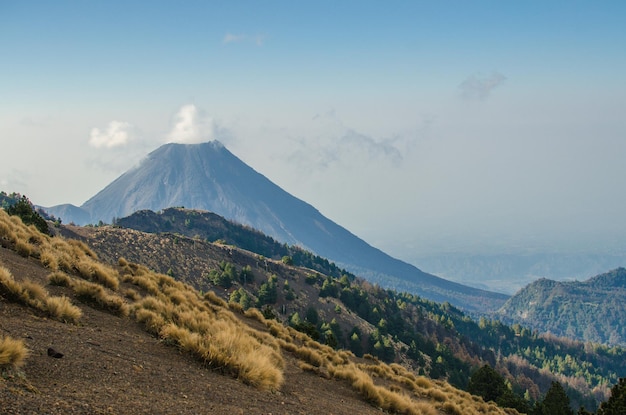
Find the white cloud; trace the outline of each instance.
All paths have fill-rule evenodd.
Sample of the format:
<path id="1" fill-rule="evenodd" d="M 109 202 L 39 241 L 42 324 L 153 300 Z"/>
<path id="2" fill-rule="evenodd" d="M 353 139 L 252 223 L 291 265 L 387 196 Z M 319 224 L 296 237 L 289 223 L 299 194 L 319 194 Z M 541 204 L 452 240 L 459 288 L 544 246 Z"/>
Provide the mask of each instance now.
<path id="1" fill-rule="evenodd" d="M 222 42 L 226 44 L 231 43 L 237 43 L 246 40 L 246 35 L 242 34 L 235 34 L 227 33 L 224 37 Z"/>
<path id="2" fill-rule="evenodd" d="M 128 144 L 134 138 L 134 128 L 131 123 L 120 121 L 114 121 L 110 121 L 106 129 L 92 128 L 90 135 L 89 144 L 96 148 L 110 148 L 124 146 Z"/>
<path id="3" fill-rule="evenodd" d="M 495 88 L 499 87 L 506 79 L 505 76 L 497 72 L 493 72 L 490 76 L 481 76 L 477 74 L 474 74 L 469 77 L 459 85 L 461 96 L 466 99 L 475 100 L 483 100 L 487 98 Z"/>
<path id="4" fill-rule="evenodd" d="M 327 112 L 315 114 L 308 126 L 302 127 L 301 132 L 291 136 L 289 144 L 284 147 L 288 150 L 283 157 L 291 164 L 299 167 L 306 166 L 303 170 L 310 171 L 319 171 L 337 168 L 360 170 L 369 168 L 374 162 L 389 168 L 398 168 L 402 165 L 405 158 L 414 148 L 418 141 L 423 140 L 426 134 L 423 130 L 401 132 L 382 137 L 377 134 L 363 132 L 345 125 L 333 109 Z"/>
<path id="5" fill-rule="evenodd" d="M 174 117 L 174 125 L 167 137 L 167 141 L 184 144 L 190 144 L 203 142 L 213 140 L 217 129 L 213 119 L 202 112 L 193 104 L 188 104 L 181 107 Z"/>
<path id="6" fill-rule="evenodd" d="M 237 34 L 227 33 L 223 38 L 222 42 L 225 44 L 234 43 L 250 42 L 255 44 L 258 46 L 262 46 L 266 40 L 267 36 L 263 34 L 250 35 L 244 34 Z"/>

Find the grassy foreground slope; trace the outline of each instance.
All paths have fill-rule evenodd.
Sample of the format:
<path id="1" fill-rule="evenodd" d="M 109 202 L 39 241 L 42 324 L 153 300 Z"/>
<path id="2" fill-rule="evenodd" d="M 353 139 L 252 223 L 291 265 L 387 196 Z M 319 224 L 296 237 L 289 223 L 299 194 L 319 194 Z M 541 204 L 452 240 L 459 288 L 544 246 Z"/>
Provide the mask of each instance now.
<path id="1" fill-rule="evenodd" d="M 22 342 L 28 353 L 18 364 L 10 360 L 1 365 L 0 400 L 6 413 L 269 413 L 379 413 L 378 407 L 393 413 L 420 414 L 504 414 L 504 410 L 447 384 L 418 375 L 399 364 L 386 364 L 374 359 L 361 359 L 346 351 L 338 351 L 274 320 L 267 320 L 254 307 L 244 313 L 240 306 L 228 304 L 210 290 L 203 294 L 186 284 L 122 258 L 114 265 L 102 263 L 91 248 L 76 240 L 47 236 L 0 210 L 0 264 L 2 272 L 0 283 L 0 336 Z M 57 307 L 51 298 L 64 298 Z"/>

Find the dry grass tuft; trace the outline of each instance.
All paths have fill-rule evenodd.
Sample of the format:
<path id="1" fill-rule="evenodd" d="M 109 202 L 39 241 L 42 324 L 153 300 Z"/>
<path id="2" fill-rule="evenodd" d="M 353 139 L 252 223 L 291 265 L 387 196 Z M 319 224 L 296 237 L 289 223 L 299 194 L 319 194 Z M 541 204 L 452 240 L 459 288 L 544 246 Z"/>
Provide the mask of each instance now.
<path id="1" fill-rule="evenodd" d="M 298 364 L 298 366 L 301 370 L 306 371 L 312 372 L 318 374 L 320 373 L 319 368 L 312 365 L 303 361 L 299 361 Z"/>
<path id="2" fill-rule="evenodd" d="M 415 410 L 417 414 L 424 415 L 438 415 L 439 411 L 434 407 L 430 404 L 422 402 L 418 402 L 413 406 L 415 406 Z"/>
<path id="3" fill-rule="evenodd" d="M 226 308 L 228 307 L 228 303 L 223 299 L 219 297 L 212 291 L 208 291 L 204 296 L 204 299 L 217 306 Z"/>
<path id="4" fill-rule="evenodd" d="M 154 296 L 159 294 L 161 292 L 159 287 L 157 283 L 148 277 L 144 275 L 136 275 L 129 278 L 129 282 L 145 290 L 150 294 Z"/>
<path id="5" fill-rule="evenodd" d="M 309 347 L 303 346 L 298 348 L 293 352 L 298 358 L 316 367 L 320 367 L 324 363 L 324 359 L 320 353 Z"/>
<path id="6" fill-rule="evenodd" d="M 9 224 L 4 221 L 0 222 L 0 237 L 2 237 L 10 240 L 14 238 L 10 237 L 13 236 L 13 232 L 12 228 Z M 6 216 L 6 212 L 3 211 L 2 214 Z"/>
<path id="7" fill-rule="evenodd" d="M 72 279 L 69 275 L 63 272 L 59 271 L 55 271 L 48 275 L 47 279 L 49 284 L 56 286 L 70 287 Z"/>
<path id="8" fill-rule="evenodd" d="M 0 293 L 4 294 L 9 300 L 18 302 L 21 301 L 23 289 L 20 283 L 16 282 L 13 277 L 11 273 L 8 269 L 4 267 L 0 267 Z"/>
<path id="9" fill-rule="evenodd" d="M 70 239 L 66 241 L 71 248 L 74 254 L 78 258 L 87 256 L 92 259 L 97 260 L 97 256 L 94 251 L 83 242 L 78 240 Z"/>
<path id="10" fill-rule="evenodd" d="M 240 314 L 243 314 L 244 312 L 243 306 L 241 304 L 233 302 L 229 302 L 228 304 L 228 308 L 233 312 Z"/>
<path id="11" fill-rule="evenodd" d="M 113 290 L 117 290 L 119 287 L 119 277 L 117 272 L 110 268 L 89 259 L 83 259 L 74 264 L 80 276 L 87 280 L 98 282 L 104 286 Z"/>
<path id="12" fill-rule="evenodd" d="M 29 243 L 22 240 L 17 240 L 15 243 L 15 249 L 17 253 L 23 257 L 28 257 L 33 253 L 33 249 L 31 245 Z"/>
<path id="13" fill-rule="evenodd" d="M 50 296 L 43 286 L 28 280 L 26 280 L 20 283 L 14 280 L 10 272 L 5 267 L 0 267 L 0 292 L 2 292 L 11 300 L 34 308 L 44 312 L 53 318 L 65 322 L 69 322 L 76 323 L 82 315 L 81 309 L 73 305 L 67 297 L 56 297 Z M 52 273 L 55 275 L 61 273 Z"/>
<path id="14" fill-rule="evenodd" d="M 143 308 L 138 308 L 134 313 L 136 320 L 141 323 L 146 327 L 147 331 L 153 334 L 158 335 L 161 330 L 167 323 L 165 319 L 161 315 L 154 311 L 149 309 Z"/>
<path id="15" fill-rule="evenodd" d="M 21 295 L 23 303 L 39 309 L 43 309 L 45 302 L 49 295 L 45 288 L 37 283 L 33 282 L 29 280 L 24 280 L 21 284 L 22 289 L 22 293 Z"/>
<path id="16" fill-rule="evenodd" d="M 463 415 L 467 414 L 467 411 L 465 411 L 458 407 L 455 403 L 451 402 L 448 401 L 443 404 L 442 409 L 447 413 L 451 415 Z"/>
<path id="17" fill-rule="evenodd" d="M 46 299 L 45 306 L 50 316 L 57 320 L 65 322 L 77 323 L 82 316 L 82 311 L 76 306 L 71 303 L 70 299 L 64 296 L 59 297 L 50 297 Z"/>
<path id="18" fill-rule="evenodd" d="M 127 288 L 129 289 L 126 289 L 121 292 L 123 296 L 132 301 L 135 302 L 139 301 L 142 298 L 140 294 L 135 290 L 131 288 Z"/>
<path id="19" fill-rule="evenodd" d="M 433 383 L 427 378 L 423 376 L 419 376 L 418 378 L 417 376 L 414 382 L 418 387 L 425 389 L 429 389 L 434 387 Z"/>
<path id="20" fill-rule="evenodd" d="M 118 316 L 128 316 L 130 311 L 130 307 L 126 303 L 123 298 L 118 295 L 109 295 L 102 286 L 98 284 L 80 280 L 78 280 L 72 283 L 72 287 L 78 299 L 86 303 L 94 304 L 103 308 Z"/>
<path id="21" fill-rule="evenodd" d="M 10 337 L 0 337 L 0 367 L 19 368 L 25 363 L 25 359 L 28 357 L 29 353 L 23 341 L 14 339 Z"/>
<path id="22" fill-rule="evenodd" d="M 246 317 L 254 319 L 264 324 L 266 324 L 266 320 L 261 311 L 256 308 L 248 308 L 250 309 L 246 310 L 244 314 Z"/>
<path id="23" fill-rule="evenodd" d="M 429 389 L 426 394 L 428 396 L 436 401 L 440 402 L 444 402 L 448 399 L 448 395 L 440 389 L 438 389 L 432 388 L 434 389 Z"/>

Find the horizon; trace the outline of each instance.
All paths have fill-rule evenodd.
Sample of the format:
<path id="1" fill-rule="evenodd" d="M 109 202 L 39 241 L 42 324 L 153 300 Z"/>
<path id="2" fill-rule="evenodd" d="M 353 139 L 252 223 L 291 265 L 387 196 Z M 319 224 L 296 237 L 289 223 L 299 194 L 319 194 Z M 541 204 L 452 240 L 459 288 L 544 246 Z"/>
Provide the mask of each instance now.
<path id="1" fill-rule="evenodd" d="M 5 57 L 0 73 L 10 84 L 3 85 L 0 119 L 4 159 L 0 171 L 0 190 L 25 194 L 38 205 L 81 204 L 162 144 L 203 142 L 216 139 L 252 168 L 372 245 L 408 262 L 416 255 L 452 252 L 480 253 L 553 251 L 578 252 L 622 252 L 626 247 L 626 224 L 622 219 L 626 201 L 622 178 L 626 176 L 626 121 L 621 113 L 626 106 L 626 5 L 620 1 L 584 4 L 527 2 L 522 5 L 487 1 L 468 3 L 401 2 L 390 4 L 351 2 L 308 5 L 277 2 L 269 6 L 236 2 L 139 5 L 113 1 L 100 5 L 63 2 L 3 3 L 0 7 L 0 45 Z"/>

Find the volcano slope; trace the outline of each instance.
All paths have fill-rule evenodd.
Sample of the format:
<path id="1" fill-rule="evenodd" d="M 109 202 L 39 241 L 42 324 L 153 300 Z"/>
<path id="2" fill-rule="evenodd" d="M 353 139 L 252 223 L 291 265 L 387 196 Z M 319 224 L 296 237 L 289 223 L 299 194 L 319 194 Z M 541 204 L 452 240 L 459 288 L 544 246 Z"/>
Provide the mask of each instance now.
<path id="1" fill-rule="evenodd" d="M 121 259 L 114 265 L 102 263 L 87 245 L 76 240 L 46 236 L 0 210 L 0 338 L 16 340 L 28 353 L 24 360 L 0 361 L 0 399 L 3 413 L 14 414 L 42 413 L 57 414 L 160 414 L 173 413 L 372 414 L 381 412 L 416 414 L 504 414 L 504 410 L 442 382 L 416 375 L 399 364 L 388 365 L 373 359 L 358 359 L 348 352 L 335 350 L 273 320 L 266 320 L 257 309 L 244 313 L 239 307 L 231 306 L 210 291 L 203 295 L 189 286 L 166 275 L 155 273 L 144 266 Z"/>

